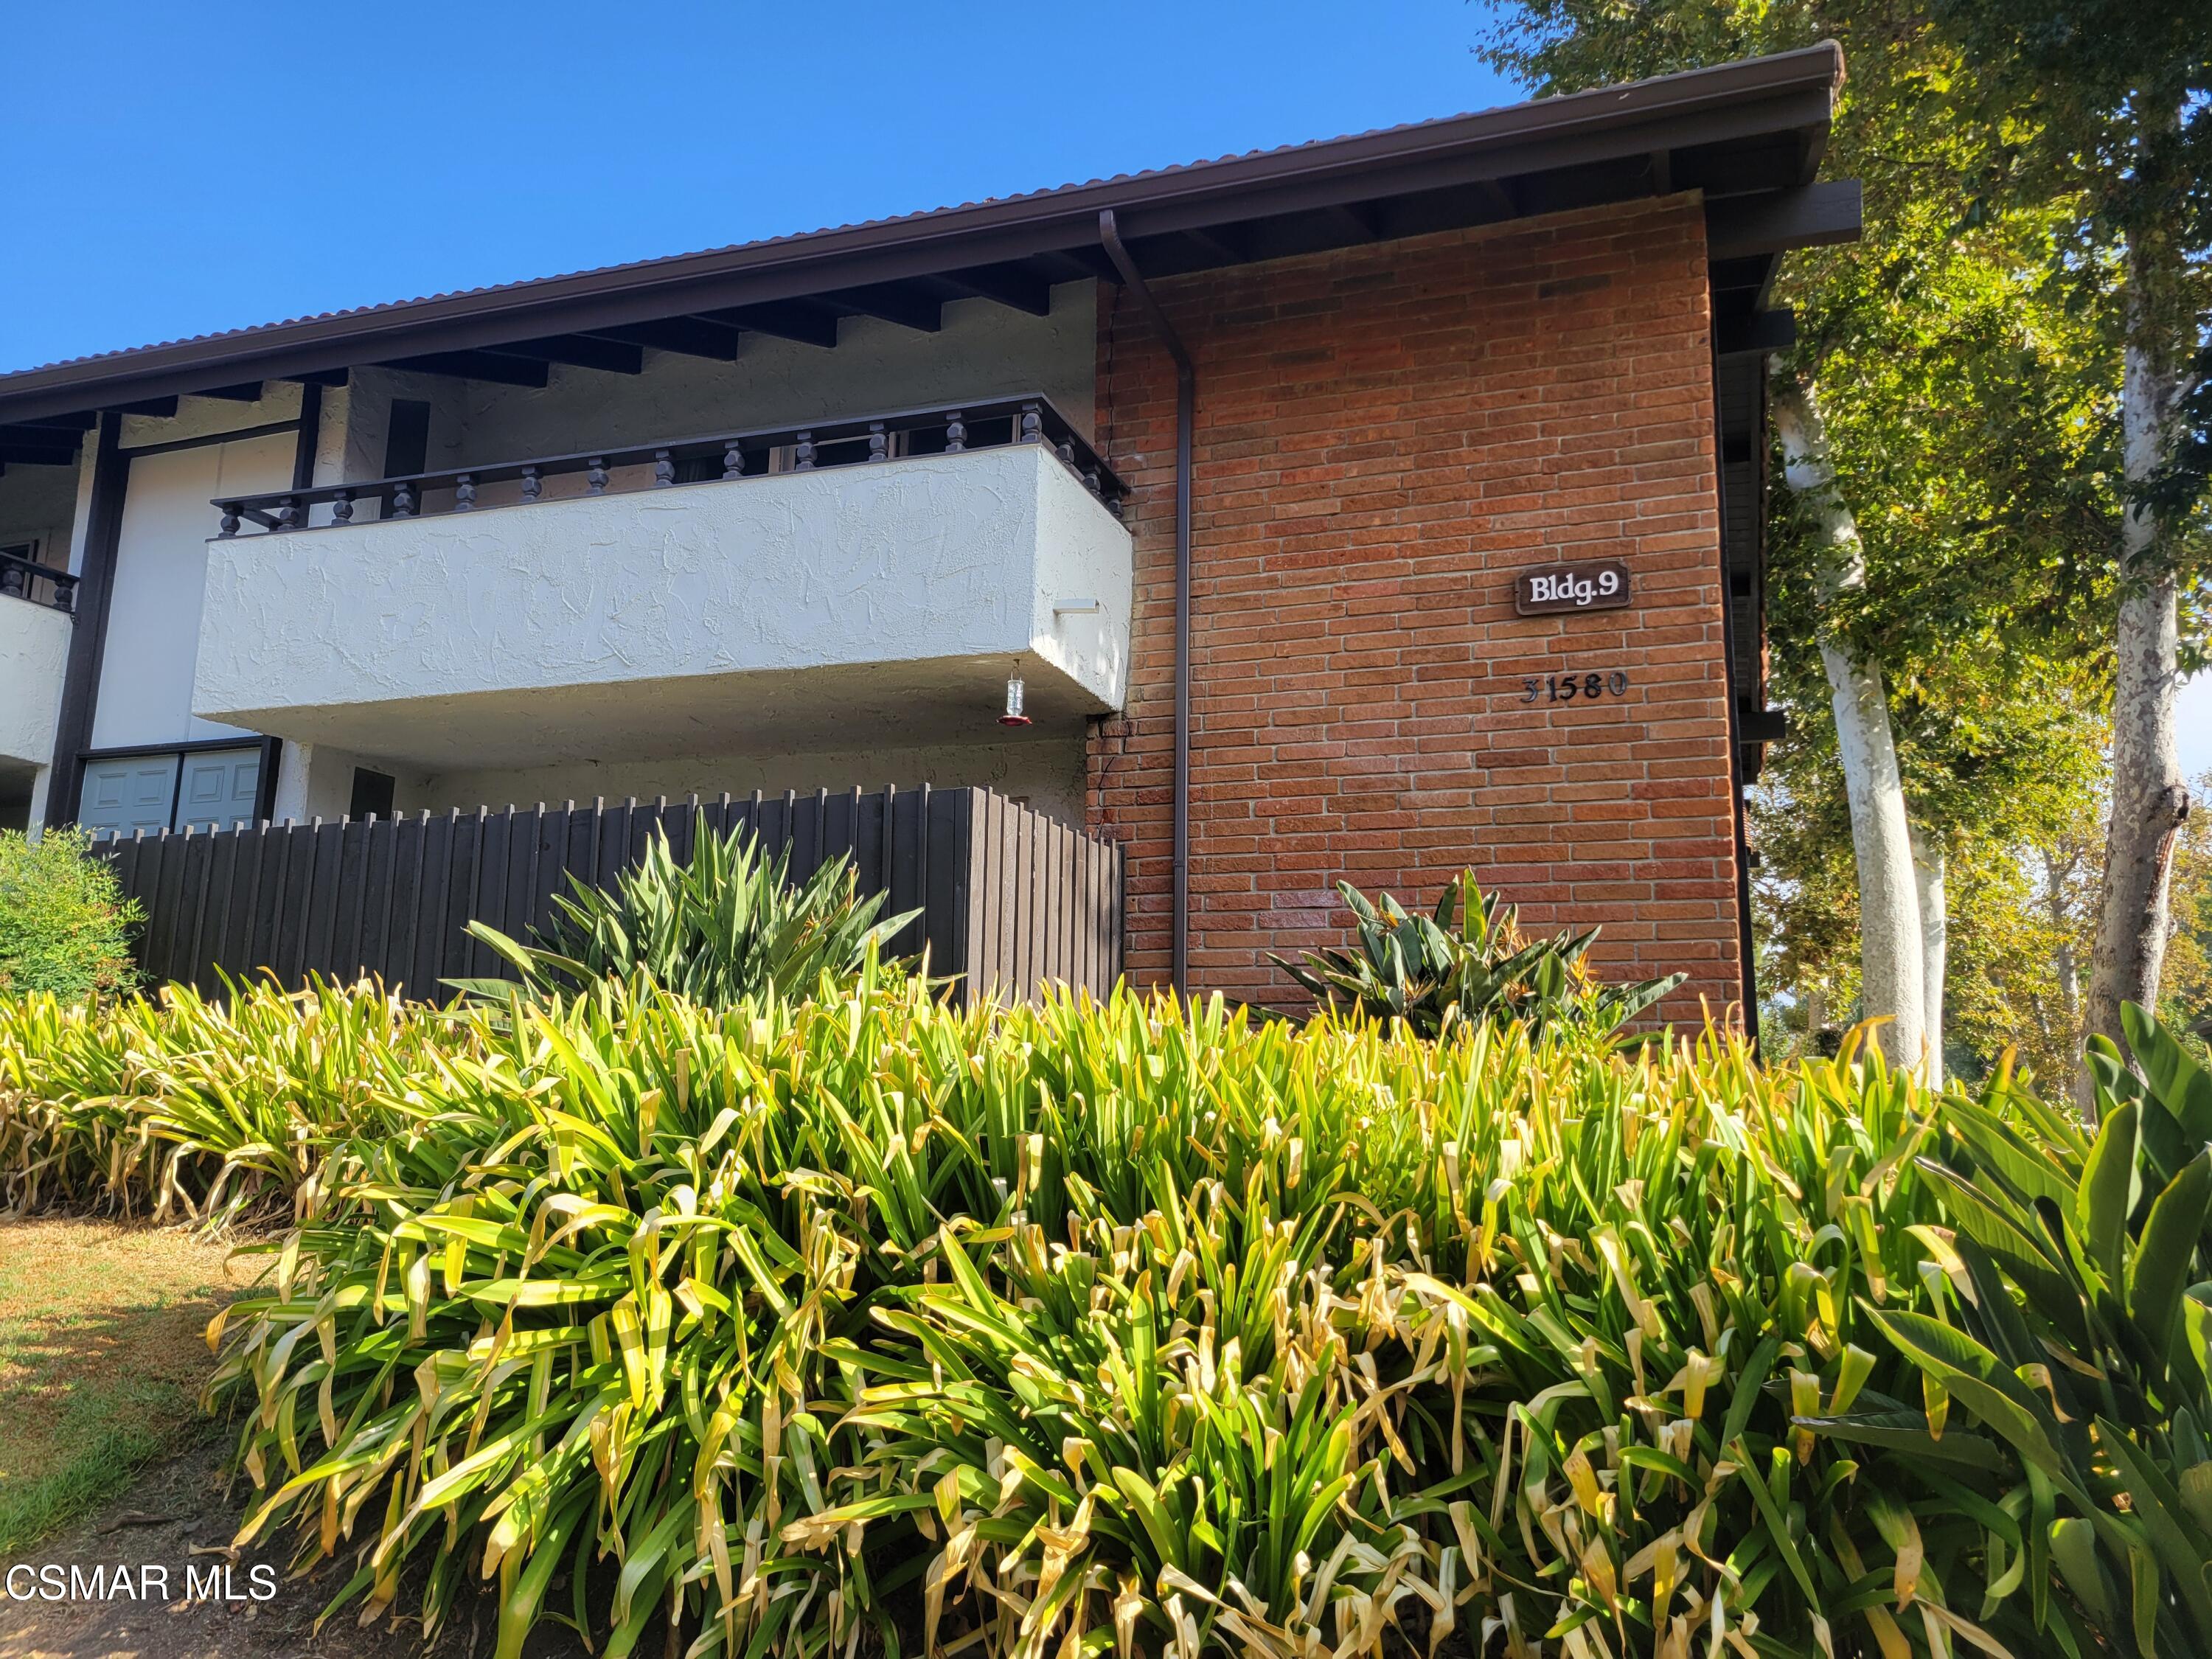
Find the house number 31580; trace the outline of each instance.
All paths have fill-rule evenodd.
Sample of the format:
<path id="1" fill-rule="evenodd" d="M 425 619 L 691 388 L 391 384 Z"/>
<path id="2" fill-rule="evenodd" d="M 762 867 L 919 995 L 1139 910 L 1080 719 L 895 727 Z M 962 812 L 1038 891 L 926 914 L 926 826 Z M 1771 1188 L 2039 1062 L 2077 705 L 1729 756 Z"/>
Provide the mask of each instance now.
<path id="1" fill-rule="evenodd" d="M 1522 702 L 1571 702 L 1578 700 L 1595 701 L 1607 695 L 1616 697 L 1625 696 L 1629 682 L 1626 672 L 1617 670 L 1606 673 L 1593 672 L 1580 675 L 1570 674 L 1525 678 Z"/>

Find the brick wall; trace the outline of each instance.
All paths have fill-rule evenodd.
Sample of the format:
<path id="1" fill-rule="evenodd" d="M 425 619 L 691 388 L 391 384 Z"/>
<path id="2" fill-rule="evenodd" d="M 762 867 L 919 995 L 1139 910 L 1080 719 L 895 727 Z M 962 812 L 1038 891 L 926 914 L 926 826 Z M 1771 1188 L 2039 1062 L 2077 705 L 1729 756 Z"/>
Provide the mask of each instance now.
<path id="1" fill-rule="evenodd" d="M 1596 955 L 1613 974 L 1689 973 L 1668 1014 L 1695 1018 L 1700 994 L 1722 1008 L 1741 994 L 1703 223 L 1693 198 L 1679 198 L 1202 274 L 1155 284 L 1199 368 L 1194 462 L 1190 962 L 1193 987 L 1279 1003 L 1300 995 L 1267 957 L 1340 939 L 1347 921 L 1331 890 L 1338 876 L 1428 906 L 1448 875 L 1468 863 L 1537 926 L 1604 924 Z M 1097 431 L 1114 465 L 1136 486 L 1137 601 L 1131 693 L 1122 715 L 1096 728 L 1088 757 L 1090 824 L 1128 842 L 1132 975 L 1161 980 L 1169 964 L 1173 684 L 1174 373 L 1129 297 L 1103 289 Z M 1635 605 L 1573 617 L 1517 617 L 1512 578 L 1531 564 L 1611 555 L 1632 566 Z M 1626 696 L 1526 704 L 1525 680 L 1566 672 L 1628 675 Z"/>

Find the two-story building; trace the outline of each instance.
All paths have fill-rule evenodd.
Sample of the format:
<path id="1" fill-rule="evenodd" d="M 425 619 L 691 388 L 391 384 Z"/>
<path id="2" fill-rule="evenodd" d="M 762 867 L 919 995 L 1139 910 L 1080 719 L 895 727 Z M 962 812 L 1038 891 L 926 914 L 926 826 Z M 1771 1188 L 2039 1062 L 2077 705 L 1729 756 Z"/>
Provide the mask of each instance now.
<path id="1" fill-rule="evenodd" d="M 0 819 L 126 830 L 578 799 L 890 783 L 987 784 L 1126 844 L 1131 971 L 1267 1001 L 1288 988 L 1267 957 L 1335 937 L 1334 878 L 1425 900 L 1467 863 L 1540 924 L 1603 922 L 1613 968 L 1693 975 L 1676 1012 L 1742 1000 L 1748 971 L 1741 789 L 1770 730 L 1761 674 L 1762 355 L 1791 337 L 1767 296 L 1786 251 L 1856 234 L 1856 187 L 1817 178 L 1842 61 L 1829 46 L 1571 97 L 739 246 L 277 323 L 0 374 Z"/>

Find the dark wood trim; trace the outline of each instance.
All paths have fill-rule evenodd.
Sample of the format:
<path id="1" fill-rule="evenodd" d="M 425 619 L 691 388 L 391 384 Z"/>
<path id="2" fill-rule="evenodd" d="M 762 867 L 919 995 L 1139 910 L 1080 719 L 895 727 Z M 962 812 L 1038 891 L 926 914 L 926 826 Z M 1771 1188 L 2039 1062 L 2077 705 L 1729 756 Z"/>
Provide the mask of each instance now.
<path id="1" fill-rule="evenodd" d="M 205 398 L 247 403 L 260 401 L 264 394 L 264 383 L 258 380 L 233 385 L 207 388 L 191 394 Z"/>
<path id="2" fill-rule="evenodd" d="M 588 368 L 596 371 L 634 375 L 642 372 L 642 349 L 639 344 L 607 340 L 592 335 L 576 334 L 488 346 L 483 349 L 495 356 Z"/>
<path id="3" fill-rule="evenodd" d="M 127 460 L 277 434 L 300 428 L 301 422 L 296 418 L 149 444 L 122 447 L 118 453 Z"/>
<path id="4" fill-rule="evenodd" d="M 76 619 L 66 661 L 52 766 L 48 781 L 46 821 L 50 828 L 72 823 L 76 815 L 82 780 L 82 753 L 89 744 L 103 661 L 122 514 L 131 459 L 120 448 L 121 415 L 110 411 L 100 417 L 76 599 Z"/>
<path id="5" fill-rule="evenodd" d="M 272 818 L 279 769 L 283 756 L 283 740 L 276 737 L 264 735 L 260 740 L 263 751 L 261 768 L 257 787 L 255 817 L 257 822 L 266 823 Z"/>
<path id="6" fill-rule="evenodd" d="M 380 366 L 398 370 L 434 374 L 536 389 L 548 386 L 549 371 L 544 362 L 512 357 L 501 357 L 485 349 L 446 350 L 385 361 Z"/>
<path id="7" fill-rule="evenodd" d="M 922 332 L 939 332 L 942 326 L 942 301 L 922 297 L 915 290 L 897 285 L 883 285 L 872 288 L 832 290 L 821 296 L 824 301 L 851 312 Z"/>
<path id="8" fill-rule="evenodd" d="M 81 750 L 76 757 L 82 763 L 133 758 L 165 754 L 188 755 L 262 746 L 275 740 L 259 733 L 241 730 L 238 737 L 192 739 L 125 745 L 113 745 Z"/>
<path id="9" fill-rule="evenodd" d="M 1792 190 L 1708 202 L 1706 214 L 1709 258 L 1715 261 L 1758 255 L 1778 254 L 1796 247 L 1839 244 L 1857 240 L 1863 229 L 1862 187 L 1856 179 L 1816 183 Z"/>
<path id="10" fill-rule="evenodd" d="M 836 313 L 799 298 L 702 313 L 708 320 L 729 324 L 739 328 L 823 349 L 835 349 L 838 337 L 838 320 Z"/>
<path id="11" fill-rule="evenodd" d="M 1787 307 L 1740 316 L 1718 318 L 1715 324 L 1716 351 L 1722 356 L 1759 355 L 1787 349 L 1796 343 L 1797 332 L 1795 312 Z"/>
<path id="12" fill-rule="evenodd" d="M 742 331 L 696 317 L 677 317 L 592 330 L 588 337 L 722 362 L 734 361 L 738 355 Z"/>
<path id="13" fill-rule="evenodd" d="M 323 387 L 312 384 L 302 384 L 291 484 L 295 490 L 313 487 L 315 459 L 319 445 Z"/>

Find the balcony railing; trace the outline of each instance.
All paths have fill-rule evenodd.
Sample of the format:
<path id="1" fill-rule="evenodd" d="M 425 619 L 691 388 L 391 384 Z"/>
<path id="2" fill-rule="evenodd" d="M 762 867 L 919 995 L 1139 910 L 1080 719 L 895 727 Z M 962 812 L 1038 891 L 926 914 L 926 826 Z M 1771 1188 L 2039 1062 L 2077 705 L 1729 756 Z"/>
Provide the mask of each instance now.
<path id="1" fill-rule="evenodd" d="M 331 527 L 349 523 L 361 502 L 374 501 L 383 520 L 477 509 L 483 485 L 520 484 L 509 505 L 539 501 L 547 478 L 581 473 L 586 495 L 607 495 L 617 471 L 651 467 L 649 489 L 726 481 L 1023 444 L 1047 447 L 1109 509 L 1118 515 L 1129 490 L 1125 483 L 1046 398 L 1032 395 L 779 428 L 754 429 L 392 477 L 370 482 L 217 499 L 222 538 L 234 537 L 248 523 L 269 532 L 306 530 L 313 506 L 329 505 Z"/>
<path id="2" fill-rule="evenodd" d="M 78 577 L 10 552 L 0 552 L 0 595 L 23 599 L 68 614 L 74 614 Z"/>

